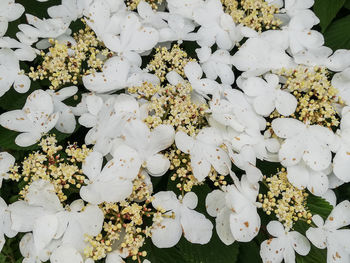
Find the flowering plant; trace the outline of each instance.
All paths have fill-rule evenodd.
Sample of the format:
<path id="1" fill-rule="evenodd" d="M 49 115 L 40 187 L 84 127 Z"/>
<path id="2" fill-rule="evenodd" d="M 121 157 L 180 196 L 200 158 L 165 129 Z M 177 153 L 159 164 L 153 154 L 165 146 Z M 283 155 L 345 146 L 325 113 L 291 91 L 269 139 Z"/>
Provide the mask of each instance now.
<path id="1" fill-rule="evenodd" d="M 349 200 L 350 164 L 350 58 L 349 36 L 340 31 L 350 20 L 343 15 L 350 1 L 277 0 L 22 0 L 0 0 L 0 262 L 50 263 L 193 262 L 261 262 L 268 263 L 319 262 L 350 263 L 350 204 Z"/>

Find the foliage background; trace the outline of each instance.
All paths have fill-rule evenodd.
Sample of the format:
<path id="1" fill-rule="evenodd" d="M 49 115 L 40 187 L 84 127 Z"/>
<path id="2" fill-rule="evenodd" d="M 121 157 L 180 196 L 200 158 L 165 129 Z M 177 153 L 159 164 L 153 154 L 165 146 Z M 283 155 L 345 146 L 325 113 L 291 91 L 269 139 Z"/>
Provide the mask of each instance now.
<path id="1" fill-rule="evenodd" d="M 248 243 L 235 243 L 229 246 L 223 245 L 214 230 L 210 244 L 202 245 L 191 244 L 183 238 L 175 247 L 167 249 L 158 249 L 149 241 L 145 244 L 145 248 L 148 252 L 147 258 L 153 263 L 258 263 L 262 261 L 259 255 L 260 243 L 269 238 L 265 225 L 274 218 L 261 213 L 262 227 L 258 236 L 252 241 Z M 320 19 L 320 24 L 314 28 L 323 33 L 325 38 L 325 45 L 333 49 L 350 49 L 350 0 L 316 0 L 313 10 Z M 0 127 L 0 149 L 8 151 L 15 156 L 19 163 L 30 151 L 35 150 L 38 146 L 32 146 L 28 148 L 20 148 L 13 142 L 18 133 Z M 0 98 L 0 114 L 6 111 L 22 108 L 29 93 L 45 84 L 33 82 L 30 91 L 25 94 L 19 94 L 11 90 Z M 0 255 L 0 263 L 20 263 L 22 259 L 18 245 L 20 239 L 23 235 L 19 234 L 16 238 L 8 239 Z M 24 6 L 27 13 L 43 18 L 48 17 L 46 10 L 50 6 L 60 4 L 61 0 L 51 0 L 41 3 L 35 0 L 15 0 Z M 311 195 L 308 200 L 309 208 L 313 214 L 319 214 L 325 219 L 332 209 L 330 205 L 322 199 Z M 17 194 L 20 186 L 16 183 L 10 182 L 4 182 L 0 191 L 0 195 L 8 203 L 12 203 L 18 198 Z M 313 247 L 308 257 L 297 256 L 296 263 L 326 263 L 326 250 L 320 250 Z M 85 128 L 78 126 L 73 136 L 66 135 L 53 130 L 61 144 L 72 142 L 84 143 Z M 205 204 L 205 197 L 211 190 L 209 186 L 202 186 L 194 189 L 199 198 L 199 204 L 196 210 L 204 214 L 213 221 L 214 226 L 216 221 L 206 213 Z M 153 178 L 155 191 L 170 189 L 176 191 L 174 183 L 166 175 L 161 178 Z M 350 184 L 345 184 L 335 190 L 339 202 L 350 198 Z M 18 25 L 26 22 L 24 14 L 19 20 L 10 23 L 6 36 L 15 37 Z M 257 166 L 267 175 L 274 174 L 278 166 L 264 162 Z M 295 226 L 296 230 L 304 234 L 309 225 L 303 222 L 298 222 Z M 21 67 L 25 69 L 31 66 L 22 62 Z M 72 24 L 73 33 L 76 25 Z"/>

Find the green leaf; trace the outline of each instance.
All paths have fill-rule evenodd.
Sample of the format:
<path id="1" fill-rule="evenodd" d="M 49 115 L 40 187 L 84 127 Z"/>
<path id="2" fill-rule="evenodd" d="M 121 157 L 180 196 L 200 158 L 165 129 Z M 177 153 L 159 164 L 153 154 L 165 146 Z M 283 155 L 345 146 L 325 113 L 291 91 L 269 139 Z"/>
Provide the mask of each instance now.
<path id="1" fill-rule="evenodd" d="M 324 32 L 336 16 L 339 10 L 341 9 L 345 2 L 345 0 L 316 0 L 313 8 L 315 13 L 318 17 L 320 20 L 320 25 L 322 29 L 323 33 Z"/>
<path id="2" fill-rule="evenodd" d="M 346 0 L 344 6 L 345 8 L 350 9 L 350 0 Z"/>
<path id="3" fill-rule="evenodd" d="M 180 262 L 182 263 L 186 263 L 183 256 L 180 251 L 177 247 L 169 248 L 164 248 L 160 249 L 153 245 L 152 241 L 149 239 L 147 239 L 145 244 L 141 250 L 143 250 L 147 251 L 147 256 L 145 257 L 153 263 L 176 263 Z M 136 261 L 128 260 L 128 262 L 134 262 Z"/>
<path id="4" fill-rule="evenodd" d="M 317 248 L 311 244 L 311 249 L 308 255 L 306 256 L 300 256 L 300 255 L 296 253 L 296 262 L 299 263 L 326 263 L 327 261 L 327 250 L 325 249 L 321 250 Z"/>
<path id="5" fill-rule="evenodd" d="M 332 23 L 327 29 L 324 34 L 325 39 L 325 43 L 326 45 L 334 50 L 341 49 L 350 49 L 350 15 L 349 15 L 345 17 L 337 20 Z"/>
<path id="6" fill-rule="evenodd" d="M 182 238 L 176 247 L 177 247 L 183 256 L 186 262 L 191 263 L 233 263 L 237 262 L 238 255 L 239 251 L 239 246 L 237 242 L 233 243 L 234 244 L 228 246 L 222 243 L 216 233 L 215 228 L 213 231 L 213 235 L 209 243 L 203 245 L 197 244 L 193 244 L 189 242 L 184 238 Z"/>
<path id="7" fill-rule="evenodd" d="M 326 219 L 332 210 L 333 208 L 333 206 L 329 204 L 329 202 L 324 199 L 320 197 L 309 194 L 308 198 L 307 199 L 307 205 L 311 213 L 311 214 L 315 215 L 317 214 L 321 216 L 322 218 Z"/>
<path id="8" fill-rule="evenodd" d="M 256 242 L 252 241 L 248 243 L 240 243 L 239 246 L 239 250 L 238 261 L 236 262 L 243 263 L 257 263 L 262 262 L 262 260 L 260 256 L 260 248 Z"/>

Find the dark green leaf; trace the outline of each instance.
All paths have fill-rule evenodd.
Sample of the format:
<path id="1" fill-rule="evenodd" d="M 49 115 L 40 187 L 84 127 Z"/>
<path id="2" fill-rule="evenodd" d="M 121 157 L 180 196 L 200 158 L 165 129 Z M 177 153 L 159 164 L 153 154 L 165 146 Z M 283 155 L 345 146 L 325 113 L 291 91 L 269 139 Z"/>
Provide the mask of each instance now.
<path id="1" fill-rule="evenodd" d="M 256 242 L 252 241 L 248 243 L 240 243 L 239 246 L 239 250 L 238 261 L 236 262 L 243 263 L 257 263 L 262 262 L 262 260 L 260 256 L 260 248 Z"/>
<path id="2" fill-rule="evenodd" d="M 350 0 L 346 0 L 344 6 L 345 8 L 350 9 Z"/>
<path id="3" fill-rule="evenodd" d="M 345 2 L 345 0 L 316 0 L 313 8 L 315 13 L 318 17 L 320 20 L 320 24 L 323 32 L 325 31 L 335 17 L 339 10 L 341 9 Z"/>
<path id="4" fill-rule="evenodd" d="M 350 49 L 350 15 L 349 15 L 345 17 L 337 20 L 332 23 L 327 29 L 324 34 L 326 46 L 330 47 L 334 50 L 339 49 Z"/>
<path id="5" fill-rule="evenodd" d="M 152 240 L 148 239 L 142 249 L 147 251 L 147 257 L 145 257 L 153 263 L 176 263 L 180 262 L 182 263 L 186 263 L 183 256 L 180 251 L 177 247 L 169 248 L 165 248 L 161 249 L 154 246 L 151 241 Z M 128 260 L 128 262 L 136 262 L 134 261 Z"/>
<path id="6" fill-rule="evenodd" d="M 239 246 L 237 242 L 236 242 L 229 246 L 227 246 L 221 242 L 214 229 L 211 241 L 207 244 L 203 245 L 197 244 L 193 244 L 189 242 L 183 237 L 176 247 L 178 247 L 186 262 L 191 263 L 233 263 L 237 262 L 237 259 L 239 251 Z"/>
<path id="7" fill-rule="evenodd" d="M 307 205 L 310 211 L 313 215 L 317 214 L 324 218 L 324 219 L 328 217 L 333 208 L 333 206 L 329 204 L 329 202 L 322 198 L 314 195 L 310 194 L 307 199 Z"/>

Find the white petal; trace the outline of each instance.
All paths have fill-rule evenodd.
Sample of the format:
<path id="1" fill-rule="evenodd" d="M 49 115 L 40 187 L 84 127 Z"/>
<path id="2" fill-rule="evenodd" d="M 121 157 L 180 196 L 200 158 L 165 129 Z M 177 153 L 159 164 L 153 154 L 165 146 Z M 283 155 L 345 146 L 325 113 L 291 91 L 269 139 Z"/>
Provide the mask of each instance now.
<path id="1" fill-rule="evenodd" d="M 214 217 L 216 217 L 219 212 L 225 207 L 225 194 L 223 191 L 219 190 L 215 190 L 210 193 L 207 196 L 205 201 L 207 213 L 211 216 Z"/>
<path id="2" fill-rule="evenodd" d="M 326 235 L 323 229 L 310 227 L 306 232 L 306 234 L 307 238 L 311 241 L 313 245 L 320 249 L 322 249 L 326 248 L 327 245 L 326 241 L 327 243 Z"/>
<path id="3" fill-rule="evenodd" d="M 159 208 L 164 209 L 167 211 L 169 211 L 177 208 L 179 204 L 179 202 L 174 192 L 170 191 L 160 191 L 153 196 L 154 198 L 152 202 L 153 207 L 157 209 Z"/>
<path id="4" fill-rule="evenodd" d="M 146 160 L 146 167 L 149 174 L 153 176 L 161 176 L 165 174 L 168 170 L 170 166 L 170 162 L 164 155 L 160 154 L 155 154 Z"/>
<path id="5" fill-rule="evenodd" d="M 46 216 L 39 217 L 35 222 L 33 230 L 34 243 L 37 250 L 41 250 L 45 248 L 53 238 L 57 230 L 58 226 L 58 221 L 56 215 L 44 215 Z"/>
<path id="6" fill-rule="evenodd" d="M 182 230 L 181 226 L 180 221 L 181 220 L 177 219 L 164 218 L 160 224 L 153 225 L 152 233 L 152 237 L 151 237 L 153 244 L 159 248 L 169 248 L 175 246 L 179 241 L 182 235 Z"/>
<path id="7" fill-rule="evenodd" d="M 231 232 L 230 225 L 230 217 L 231 211 L 228 209 L 221 209 L 217 215 L 216 222 L 216 230 L 218 235 L 220 239 L 225 245 L 229 245 L 233 243 L 235 240 Z"/>
<path id="8" fill-rule="evenodd" d="M 289 166 L 287 169 L 287 176 L 290 183 L 294 186 L 300 189 L 302 189 L 306 188 L 309 183 L 310 180 L 308 168 L 301 164 L 297 164 L 299 165 Z"/>
<path id="9" fill-rule="evenodd" d="M 177 148 L 181 150 L 183 152 L 189 154 L 194 145 L 195 142 L 193 138 L 189 136 L 185 133 L 181 131 L 180 131 L 176 133 L 175 137 L 175 141 Z"/>
<path id="10" fill-rule="evenodd" d="M 242 211 L 238 213 L 232 213 L 230 216 L 230 226 L 233 236 L 237 241 L 242 242 L 250 242 L 258 233 L 260 228 L 260 224 L 261 224 L 260 218 L 255 207 L 248 206 Z"/>
<path id="11" fill-rule="evenodd" d="M 187 192 L 182 200 L 183 205 L 190 209 L 194 209 L 197 205 L 198 203 L 198 199 L 197 195 L 193 192 L 188 192 L 188 194 Z"/>
<path id="12" fill-rule="evenodd" d="M 289 138 L 294 136 L 302 132 L 303 132 L 304 128 L 305 127 L 303 123 L 295 119 L 287 118 L 279 118 L 274 120 L 273 120 L 271 125 L 274 131 L 278 137 L 283 138 Z"/>
<path id="13" fill-rule="evenodd" d="M 4 127 L 11 130 L 22 132 L 29 132 L 33 129 L 33 125 L 32 123 L 27 117 L 22 110 L 13 110 L 15 111 L 10 111 L 6 112 L 1 115 L 0 116 L 0 124 Z"/>
<path id="14" fill-rule="evenodd" d="M 331 213 L 328 217 L 325 224 L 328 228 L 337 229 L 350 224 L 350 201 L 346 200 L 340 203 L 333 209 Z"/>
<path id="15" fill-rule="evenodd" d="M 297 231 L 293 231 L 288 233 L 288 237 L 294 250 L 300 255 L 305 256 L 308 254 L 311 248 L 310 244 L 307 238 L 298 232 Z"/>
<path id="16" fill-rule="evenodd" d="M 345 182 L 349 182 L 350 180 L 349 166 L 350 160 L 350 149 L 347 151 L 345 147 L 341 147 L 341 148 L 336 154 L 333 160 L 333 171 L 336 176 L 337 177 L 343 181 Z"/>
<path id="17" fill-rule="evenodd" d="M 36 132 L 37 133 L 22 133 L 17 136 L 15 140 L 15 143 L 19 146 L 23 147 L 27 147 L 32 145 L 36 143 L 40 140 L 41 136 L 41 134 Z"/>
<path id="18" fill-rule="evenodd" d="M 74 248 L 69 246 L 63 245 L 62 245 L 53 252 L 50 257 L 50 262 L 55 263 L 83 263 L 83 259 L 79 252 Z"/>
<path id="19" fill-rule="evenodd" d="M 211 238 L 213 226 L 210 220 L 209 220 L 202 214 L 190 209 L 184 208 L 181 214 L 181 224 L 183 228 L 185 238 L 192 243 L 201 244 L 205 244 L 209 242 Z"/>
<path id="20" fill-rule="evenodd" d="M 283 259 L 284 250 L 285 250 L 283 246 L 284 244 L 280 242 L 278 238 L 272 238 L 268 240 L 265 240 L 261 245 L 260 254 L 262 259 L 264 263 L 281 263 Z"/>
<path id="21" fill-rule="evenodd" d="M 93 180 L 100 174 L 102 166 L 103 158 L 102 154 L 98 152 L 92 152 L 88 154 L 88 155 L 85 159 L 85 160 L 82 166 L 83 171 L 84 175 L 89 176 L 87 177 L 91 180 Z"/>
<path id="22" fill-rule="evenodd" d="M 316 171 L 321 171 L 327 169 L 331 162 L 332 157 L 331 152 L 328 146 L 320 144 L 319 140 L 316 139 L 318 138 L 309 138 L 309 140 L 306 144 L 306 148 L 305 152 L 303 156 L 303 159 L 308 166 L 312 169 Z"/>
<path id="23" fill-rule="evenodd" d="M 279 237 L 283 235 L 285 232 L 283 225 L 278 221 L 270 221 L 267 226 L 267 229 L 270 234 L 275 237 Z"/>
<path id="24" fill-rule="evenodd" d="M 285 91 L 278 91 L 276 97 L 276 108 L 277 110 L 281 115 L 288 116 L 294 113 L 298 103 L 296 98 L 291 94 Z"/>
<path id="25" fill-rule="evenodd" d="M 28 76 L 23 74 L 19 74 L 16 78 L 14 84 L 14 88 L 17 92 L 22 93 L 24 93 L 28 91 L 30 87 L 31 82 Z"/>
<path id="26" fill-rule="evenodd" d="M 313 194 L 319 196 L 321 196 L 325 194 L 329 187 L 329 185 L 328 176 L 322 172 L 318 172 L 310 170 L 310 180 L 308 186 L 309 191 Z"/>
<path id="27" fill-rule="evenodd" d="M 287 166 L 287 167 L 297 165 L 300 161 L 303 156 L 304 151 L 305 147 L 304 143 L 306 143 L 301 140 L 302 139 L 297 137 L 295 138 L 288 139 L 282 143 L 281 148 L 279 152 L 279 160 L 281 161 L 282 165 Z"/>
<path id="28" fill-rule="evenodd" d="M 259 96 L 254 99 L 254 108 L 257 113 L 263 116 L 269 116 L 274 109 L 275 109 L 275 104 L 274 99 L 271 95 L 268 95 L 264 96 Z"/>
<path id="29" fill-rule="evenodd" d="M 186 76 L 189 80 L 190 82 L 199 80 L 202 76 L 203 73 L 201 68 L 199 64 L 196 62 L 188 62 L 184 68 L 184 73 L 185 71 Z"/>

